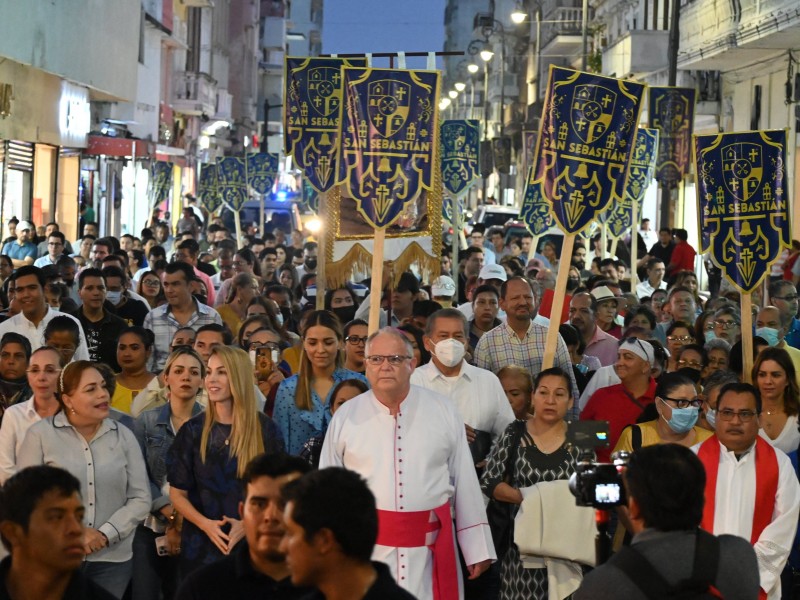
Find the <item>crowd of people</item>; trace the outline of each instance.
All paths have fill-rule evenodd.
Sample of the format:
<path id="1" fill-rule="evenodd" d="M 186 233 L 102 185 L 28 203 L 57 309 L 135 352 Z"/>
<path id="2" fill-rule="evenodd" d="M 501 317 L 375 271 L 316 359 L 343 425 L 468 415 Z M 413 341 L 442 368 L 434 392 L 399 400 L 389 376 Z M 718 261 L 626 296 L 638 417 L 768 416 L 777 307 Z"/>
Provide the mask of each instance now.
<path id="1" fill-rule="evenodd" d="M 672 583 L 691 573 L 692 565 L 664 567 L 659 543 L 707 549 L 707 537 L 686 536 L 699 528 L 719 536 L 719 568 L 707 580 L 729 598 L 795 598 L 800 590 L 798 447 L 800 443 L 800 319 L 794 268 L 800 244 L 769 277 L 764 298 L 754 295 L 753 372 L 744 374 L 740 296 L 717 279 L 712 295 L 699 289 L 695 255 L 684 230 L 643 231 L 636 239 L 638 285 L 631 285 L 630 247 L 622 242 L 612 255 L 598 236 L 565 258 L 550 238 L 531 254 L 532 236 L 506 238 L 502 229 L 476 225 L 459 257 L 443 251 L 441 275 L 429 282 L 387 266 L 382 282 L 360 281 L 324 291 L 323 310 L 317 310 L 317 244 L 299 230 L 285 232 L 272 223 L 237 240 L 221 221 L 189 206 L 175 229 L 157 219 L 139 235 L 99 236 L 97 223 L 84 223 L 81 238 L 70 243 L 52 222 L 40 234 L 31 222 L 11 220 L 0 253 L 0 536 L 9 555 L 0 565 L 0 597 L 60 597 L 200 600 L 223 597 L 485 599 L 611 598 L 615 588 L 647 592 L 622 568 L 636 557 Z M 613 513 L 617 576 L 594 564 L 594 519 L 577 506 L 566 484 L 582 457 L 570 440 L 570 422 L 607 421 L 609 445 L 597 449 L 596 460 L 607 463 L 616 450 L 632 453 L 627 503 Z M 563 314 L 552 315 L 557 271 L 569 272 Z M 559 319 L 553 366 L 542 364 L 551 319 Z M 383 294 L 379 328 L 369 336 L 370 293 Z M 686 488 L 670 491 L 652 465 L 685 479 Z M 23 586 L 51 594 L 20 595 Z M 725 560 L 735 558 L 742 567 L 731 571 Z"/>

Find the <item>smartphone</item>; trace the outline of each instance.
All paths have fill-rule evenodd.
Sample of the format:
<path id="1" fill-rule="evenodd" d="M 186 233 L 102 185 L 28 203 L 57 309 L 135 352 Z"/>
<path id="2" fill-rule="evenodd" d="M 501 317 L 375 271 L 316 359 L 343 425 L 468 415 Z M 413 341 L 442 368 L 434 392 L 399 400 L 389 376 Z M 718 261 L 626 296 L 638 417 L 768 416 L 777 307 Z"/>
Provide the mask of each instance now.
<path id="1" fill-rule="evenodd" d="M 168 554 L 167 545 L 167 541 L 166 536 L 161 536 L 155 539 L 155 543 L 157 551 L 158 556 L 167 556 Z"/>
<path id="2" fill-rule="evenodd" d="M 279 360 L 280 353 L 279 349 L 274 347 L 274 345 L 263 345 L 251 349 L 249 354 L 257 379 L 261 381 L 268 379 L 275 369 Z"/>

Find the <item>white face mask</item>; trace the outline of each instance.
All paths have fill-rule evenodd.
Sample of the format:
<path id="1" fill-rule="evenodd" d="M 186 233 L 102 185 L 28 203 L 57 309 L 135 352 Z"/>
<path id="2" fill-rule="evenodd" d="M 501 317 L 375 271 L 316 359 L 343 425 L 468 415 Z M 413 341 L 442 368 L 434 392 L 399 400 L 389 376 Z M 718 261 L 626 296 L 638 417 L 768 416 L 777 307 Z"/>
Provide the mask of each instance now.
<path id="1" fill-rule="evenodd" d="M 466 352 L 465 344 L 453 338 L 442 340 L 435 344 L 433 354 L 445 367 L 454 367 L 460 363 L 464 357 Z"/>
<path id="2" fill-rule="evenodd" d="M 107 301 L 114 305 L 118 305 L 121 300 L 122 295 L 122 291 L 107 291 L 106 296 Z"/>

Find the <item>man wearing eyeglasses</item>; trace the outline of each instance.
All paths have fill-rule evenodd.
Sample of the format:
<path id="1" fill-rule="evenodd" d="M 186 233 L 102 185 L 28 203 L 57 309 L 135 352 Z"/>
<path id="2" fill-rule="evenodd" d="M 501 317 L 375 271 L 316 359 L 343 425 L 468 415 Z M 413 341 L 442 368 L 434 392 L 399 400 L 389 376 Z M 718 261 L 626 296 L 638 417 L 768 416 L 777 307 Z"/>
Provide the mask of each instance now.
<path id="1" fill-rule="evenodd" d="M 366 375 L 372 390 L 347 402 L 335 414 L 329 426 L 321 454 L 320 468 L 336 466 L 356 471 L 364 477 L 376 498 L 379 518 L 379 533 L 372 559 L 387 563 L 398 584 L 420 600 L 461 597 L 459 581 L 460 577 L 454 535 L 464 556 L 470 581 L 479 577 L 496 558 L 481 493 L 464 431 L 464 423 L 452 401 L 437 393 L 412 385 L 409 380 L 416 365 L 410 344 L 402 333 L 392 328 L 385 328 L 369 337 L 366 347 Z M 455 525 L 451 516 L 451 505 L 455 515 Z"/>
<path id="2" fill-rule="evenodd" d="M 782 451 L 777 451 L 765 440 L 759 436 L 760 394 L 754 386 L 744 383 L 730 383 L 722 386 L 717 400 L 716 421 L 716 435 L 693 448 L 706 469 L 705 504 L 701 526 L 715 535 L 728 534 L 737 535 L 752 542 L 757 555 L 760 579 L 760 599 L 776 600 L 781 597 L 780 575 L 786 563 L 796 534 L 800 504 L 800 485 L 790 460 Z"/>
<path id="3" fill-rule="evenodd" d="M 668 322 L 662 322 L 658 324 L 653 332 L 653 337 L 666 346 L 666 333 L 673 322 L 678 321 L 689 323 L 694 323 L 696 316 L 696 301 L 694 295 L 691 290 L 683 286 L 672 287 L 669 293 L 665 308 L 673 318 Z"/>
<path id="4" fill-rule="evenodd" d="M 792 282 L 784 280 L 778 280 L 770 283 L 768 291 L 771 303 L 779 309 L 782 323 L 786 331 L 785 340 L 788 345 L 795 348 L 800 348 L 800 319 L 797 318 L 798 309 L 800 308 L 799 296 L 795 286 Z M 796 264 L 800 264 L 798 260 Z"/>

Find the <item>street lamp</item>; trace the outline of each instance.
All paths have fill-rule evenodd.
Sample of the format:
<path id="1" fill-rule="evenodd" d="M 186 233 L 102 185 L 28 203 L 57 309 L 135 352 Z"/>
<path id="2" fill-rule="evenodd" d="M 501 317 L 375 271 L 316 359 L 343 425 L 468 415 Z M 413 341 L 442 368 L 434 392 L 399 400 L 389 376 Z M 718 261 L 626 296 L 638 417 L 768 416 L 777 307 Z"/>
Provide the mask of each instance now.
<path id="1" fill-rule="evenodd" d="M 466 84 L 462 82 L 456 82 L 454 85 L 456 91 L 460 93 L 461 92 L 463 92 L 466 88 Z"/>
<path id="2" fill-rule="evenodd" d="M 476 64 L 472 63 L 468 65 L 467 70 L 472 74 L 476 74 L 480 69 L 480 67 Z"/>
<path id="3" fill-rule="evenodd" d="M 455 90 L 450 90 L 448 93 L 448 95 L 451 100 L 455 100 L 457 98 L 458 94 L 459 93 Z"/>
<path id="4" fill-rule="evenodd" d="M 527 13 L 524 9 L 521 2 L 517 2 L 514 10 L 511 14 L 511 18 L 512 22 L 518 25 L 523 23 L 527 17 Z"/>
<path id="5" fill-rule="evenodd" d="M 490 61 L 493 57 L 494 56 L 494 52 L 490 50 L 486 49 L 480 51 L 480 56 L 483 61 L 486 62 Z"/>

